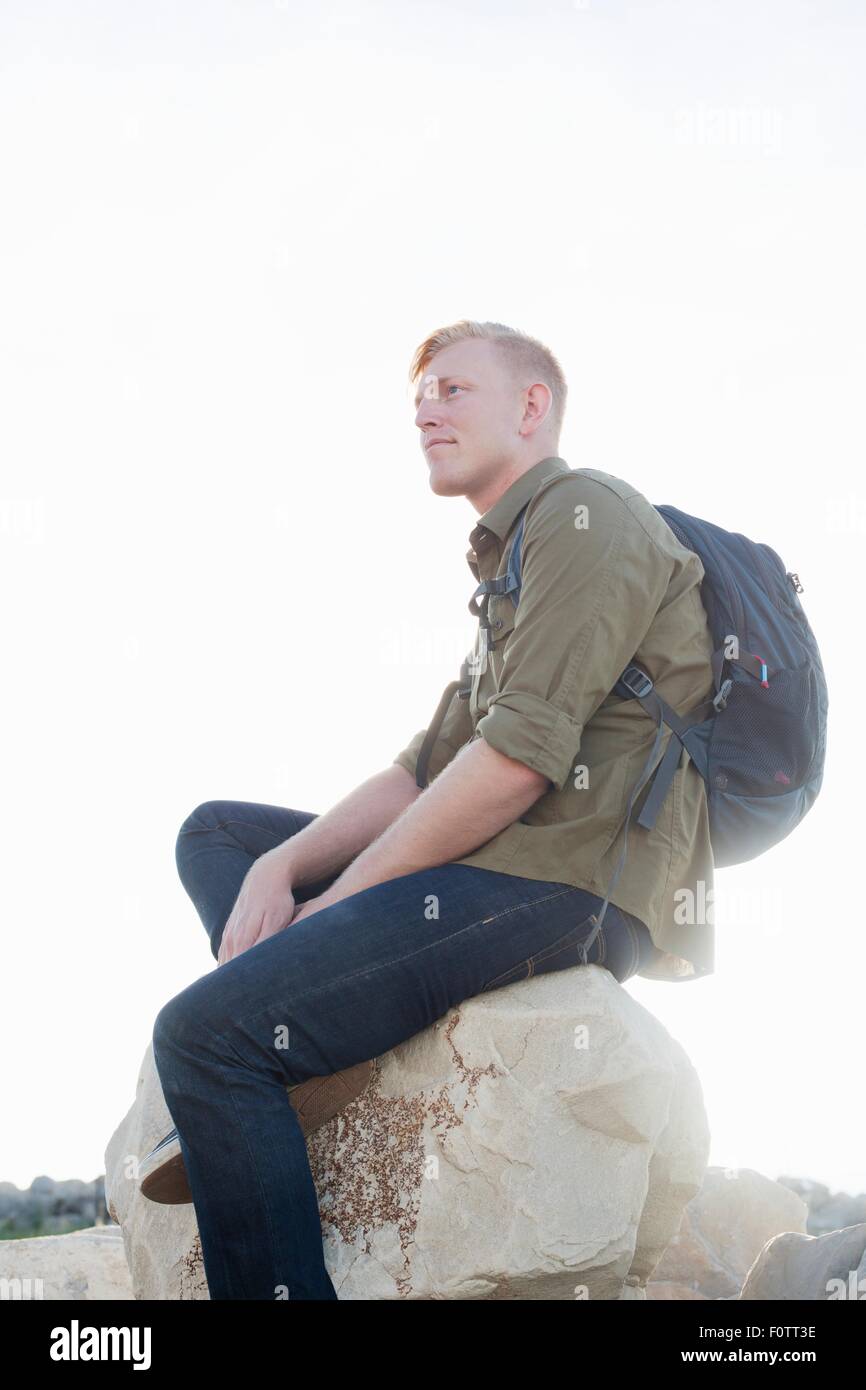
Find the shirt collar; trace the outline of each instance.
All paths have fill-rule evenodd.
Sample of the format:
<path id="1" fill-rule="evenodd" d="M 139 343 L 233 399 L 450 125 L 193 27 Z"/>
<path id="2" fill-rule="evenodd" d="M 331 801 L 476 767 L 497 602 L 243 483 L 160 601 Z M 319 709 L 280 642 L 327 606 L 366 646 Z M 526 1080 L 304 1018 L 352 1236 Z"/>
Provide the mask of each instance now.
<path id="1" fill-rule="evenodd" d="M 531 498 L 541 483 L 554 474 L 572 471 L 564 460 L 556 455 L 542 459 L 523 473 L 478 520 L 469 537 L 470 546 L 475 550 L 484 543 L 489 532 L 500 541 L 504 542 L 519 512 Z"/>

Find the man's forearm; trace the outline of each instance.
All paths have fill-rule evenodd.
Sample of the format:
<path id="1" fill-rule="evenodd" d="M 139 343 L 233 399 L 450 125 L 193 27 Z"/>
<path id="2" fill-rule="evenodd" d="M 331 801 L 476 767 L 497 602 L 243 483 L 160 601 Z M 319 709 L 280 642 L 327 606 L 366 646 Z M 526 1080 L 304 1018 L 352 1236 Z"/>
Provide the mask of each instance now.
<path id="1" fill-rule="evenodd" d="M 422 793 L 411 774 L 398 763 L 366 780 L 332 808 L 288 840 L 280 847 L 287 864 L 289 880 L 293 886 L 302 886 L 332 876 L 347 865 L 394 821 Z"/>
<path id="2" fill-rule="evenodd" d="M 467 744 L 422 793 L 347 868 L 322 896 L 322 902 L 332 903 L 380 882 L 438 865 L 466 856 L 521 816 L 551 785 L 548 779 L 494 749 L 481 737 Z"/>

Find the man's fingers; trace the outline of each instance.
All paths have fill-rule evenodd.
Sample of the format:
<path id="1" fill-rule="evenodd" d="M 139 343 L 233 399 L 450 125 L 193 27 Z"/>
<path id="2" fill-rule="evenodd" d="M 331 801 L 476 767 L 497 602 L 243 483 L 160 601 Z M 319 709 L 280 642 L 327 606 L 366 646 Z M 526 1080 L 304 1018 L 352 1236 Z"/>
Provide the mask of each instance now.
<path id="1" fill-rule="evenodd" d="M 276 934 L 289 924 L 285 921 L 285 913 L 274 911 L 264 915 L 255 944 L 268 938 Z"/>
<path id="2" fill-rule="evenodd" d="M 227 924 L 222 937 L 218 959 L 218 963 L 222 964 L 231 959 L 234 955 L 236 942 L 234 930 L 234 926 L 230 920 Z"/>
<path id="3" fill-rule="evenodd" d="M 220 950 L 220 956 L 224 956 L 224 960 L 218 957 L 218 963 L 233 959 L 247 949 L 254 945 L 260 938 L 266 918 L 261 917 L 256 925 L 255 918 L 238 919 L 235 931 L 230 930 L 228 923 L 224 932 Z"/>

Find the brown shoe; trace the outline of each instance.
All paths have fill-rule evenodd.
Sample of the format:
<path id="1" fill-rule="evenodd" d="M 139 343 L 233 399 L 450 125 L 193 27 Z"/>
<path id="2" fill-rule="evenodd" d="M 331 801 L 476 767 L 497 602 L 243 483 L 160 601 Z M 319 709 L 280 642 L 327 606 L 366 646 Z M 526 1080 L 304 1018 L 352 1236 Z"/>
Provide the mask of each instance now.
<path id="1" fill-rule="evenodd" d="M 327 1123 L 364 1091 L 372 1076 L 373 1060 L 368 1060 L 331 1075 L 315 1077 L 287 1088 L 291 1104 L 298 1116 L 302 1132 L 306 1137 Z M 140 1191 L 147 1199 L 164 1204 L 190 1203 L 192 1199 L 177 1130 L 173 1128 L 146 1157 L 140 1165 Z"/>

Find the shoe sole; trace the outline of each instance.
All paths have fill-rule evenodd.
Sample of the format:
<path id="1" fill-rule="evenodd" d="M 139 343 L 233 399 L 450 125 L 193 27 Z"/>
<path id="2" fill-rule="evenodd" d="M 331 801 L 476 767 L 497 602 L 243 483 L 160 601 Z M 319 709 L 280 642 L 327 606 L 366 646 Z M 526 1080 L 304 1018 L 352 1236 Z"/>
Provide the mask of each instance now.
<path id="1" fill-rule="evenodd" d="M 296 1112 L 305 1138 L 326 1124 L 363 1092 L 371 1079 L 374 1061 L 368 1060 L 332 1075 L 316 1077 L 287 1088 L 291 1105 Z M 169 1156 L 150 1172 L 146 1172 L 139 1185 L 142 1195 L 155 1202 L 165 1204 L 190 1203 L 192 1199 L 179 1139 L 168 1146 Z"/>

